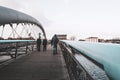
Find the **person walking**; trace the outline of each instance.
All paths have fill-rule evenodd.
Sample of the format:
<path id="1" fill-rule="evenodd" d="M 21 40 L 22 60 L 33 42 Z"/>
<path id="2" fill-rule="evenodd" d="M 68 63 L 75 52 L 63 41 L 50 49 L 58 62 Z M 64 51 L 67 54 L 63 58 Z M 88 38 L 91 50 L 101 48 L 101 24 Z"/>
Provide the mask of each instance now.
<path id="1" fill-rule="evenodd" d="M 47 39 L 45 37 L 43 40 L 43 51 L 46 51 L 47 47 Z"/>
<path id="2" fill-rule="evenodd" d="M 40 51 L 41 49 L 41 37 L 39 32 L 39 38 L 37 40 L 37 50 Z"/>
<path id="3" fill-rule="evenodd" d="M 51 44 L 53 47 L 53 55 L 56 54 L 57 54 L 57 45 L 59 41 L 59 40 L 56 34 L 52 37 Z"/>

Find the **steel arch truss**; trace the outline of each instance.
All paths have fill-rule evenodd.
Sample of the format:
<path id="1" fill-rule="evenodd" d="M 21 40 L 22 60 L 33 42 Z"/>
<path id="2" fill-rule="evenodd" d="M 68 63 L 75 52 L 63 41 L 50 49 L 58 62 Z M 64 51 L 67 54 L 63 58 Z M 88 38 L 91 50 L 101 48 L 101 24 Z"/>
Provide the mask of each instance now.
<path id="1" fill-rule="evenodd" d="M 18 11 L 8 8 L 0 6 L 0 26 L 3 26 L 1 25 L 6 26 L 4 25 L 9 24 L 12 28 L 12 24 L 16 24 L 15 23 L 18 25 L 20 23 L 28 24 L 32 24 L 33 26 L 33 24 L 37 26 L 42 30 L 44 37 L 46 37 L 46 34 L 44 29 L 40 23 L 39 21 L 32 17 L 28 15 Z"/>

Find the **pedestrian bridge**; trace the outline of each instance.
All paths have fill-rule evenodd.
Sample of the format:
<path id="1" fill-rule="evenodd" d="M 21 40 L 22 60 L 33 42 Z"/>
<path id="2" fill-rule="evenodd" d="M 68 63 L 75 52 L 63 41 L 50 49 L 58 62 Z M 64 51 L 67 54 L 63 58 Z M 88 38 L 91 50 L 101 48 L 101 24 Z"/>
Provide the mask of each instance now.
<path id="1" fill-rule="evenodd" d="M 2 7 L 0 7 L 1 12 L 0 13 L 0 17 L 1 17 L 0 21 L 0 25 L 4 27 L 1 33 L 1 37 L 3 37 L 3 32 L 5 33 L 4 29 L 5 25 L 9 24 L 12 30 L 12 32 L 14 39 L 16 39 L 14 33 L 15 33 L 20 37 L 15 40 L 0 40 L 0 79 L 3 80 L 120 80 L 120 75 L 119 77 L 120 71 L 120 59 L 119 61 L 120 53 L 120 46 L 119 44 L 97 43 L 93 43 L 76 41 L 72 41 L 64 40 L 59 42 L 60 47 L 57 55 L 53 55 L 51 46 L 48 43 L 48 48 L 46 52 L 40 51 L 42 52 L 37 52 L 36 49 L 36 41 L 35 39 L 29 40 L 32 38 L 23 39 L 21 35 L 17 33 L 16 28 L 17 27 L 12 27 L 15 25 L 22 24 L 26 25 L 27 24 L 35 25 L 39 28 L 40 28 L 44 37 L 46 37 L 45 31 L 44 29 L 38 21 L 32 17 L 23 13 L 10 9 Z M 9 56 L 9 59 L 3 59 L 3 56 Z M 32 29 L 30 30 L 34 30 L 36 29 Z"/>
<path id="2" fill-rule="evenodd" d="M 9 78 L 13 80 L 17 78 L 21 80 L 32 78 L 30 80 L 36 79 L 37 80 L 41 79 L 54 80 L 62 80 L 60 79 L 67 80 L 118 80 L 120 79 L 119 75 L 120 71 L 119 64 L 119 50 L 120 46 L 119 44 L 103 43 L 93 43 L 76 41 L 72 41 L 64 40 L 59 42 L 59 45 L 60 47 L 57 55 L 53 55 L 52 53 L 52 49 L 50 45 L 48 45 L 48 49 L 46 52 L 40 51 L 42 52 L 37 52 L 36 49 L 36 44 L 35 40 L 10 40 L 11 41 L 0 40 L 0 43 L 3 43 L 8 46 L 9 44 L 9 47 L 1 49 L 0 52 L 1 56 L 10 56 L 12 57 L 8 60 L 1 62 L 0 67 L 0 78 L 3 80 L 9 80 Z M 27 67 L 28 68 L 28 64 L 31 68 L 28 71 Z M 27 73 L 25 74 L 29 76 L 27 77 L 26 77 L 24 73 Z M 34 75 L 32 74 L 36 72 L 36 75 Z M 30 77 L 30 76 L 37 76 L 35 77 Z M 53 71 L 53 72 L 52 73 L 49 71 Z M 56 73 L 56 70 L 57 71 L 59 72 Z M 55 72 L 53 70 L 55 69 Z M 35 71 L 34 69 L 35 67 Z M 45 70 L 45 74 L 44 72 Z"/>
<path id="3" fill-rule="evenodd" d="M 35 45 L 33 51 L 29 51 L 29 48 L 28 51 L 26 54 L 23 50 L 24 53 L 23 53 L 15 58 L 12 58 L 8 60 L 5 62 L 1 63 L 0 74 L 0 79 L 3 80 L 69 80 L 69 76 L 67 72 L 67 70 L 65 66 L 66 66 L 61 52 L 59 48 L 58 53 L 59 54 L 55 55 L 52 54 L 51 45 L 48 45 L 47 50 L 48 51 L 42 52 L 44 51 L 38 52 L 37 49 L 36 50 Z M 18 51 L 19 51 L 18 54 L 20 54 L 19 52 L 23 49 L 19 48 Z M 29 46 L 30 49 L 31 47 Z"/>

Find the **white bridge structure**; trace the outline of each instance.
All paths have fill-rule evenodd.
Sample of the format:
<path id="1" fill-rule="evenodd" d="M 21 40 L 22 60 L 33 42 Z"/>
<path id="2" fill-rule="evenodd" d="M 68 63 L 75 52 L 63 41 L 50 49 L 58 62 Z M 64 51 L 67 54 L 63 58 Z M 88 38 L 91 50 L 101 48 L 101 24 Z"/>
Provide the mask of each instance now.
<path id="1" fill-rule="evenodd" d="M 13 30 L 15 32 L 16 32 L 15 29 L 17 28 L 13 28 L 13 24 L 17 24 L 17 25 L 21 23 L 23 25 L 28 25 L 26 24 L 31 25 L 29 24 L 34 25 L 35 25 L 39 27 L 42 31 L 44 37 L 45 36 L 46 37 L 45 31 L 43 27 L 42 26 L 39 21 L 32 17 L 26 14 L 12 9 L 0 6 L 0 26 L 3 26 L 3 30 L 1 34 L 2 36 L 4 29 L 5 25 L 9 24 Z"/>

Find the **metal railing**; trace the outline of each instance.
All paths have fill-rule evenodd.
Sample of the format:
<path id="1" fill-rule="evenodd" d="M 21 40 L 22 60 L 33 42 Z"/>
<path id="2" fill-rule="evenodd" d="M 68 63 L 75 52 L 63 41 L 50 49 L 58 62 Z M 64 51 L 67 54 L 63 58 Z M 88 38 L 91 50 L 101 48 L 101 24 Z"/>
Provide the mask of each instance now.
<path id="1" fill-rule="evenodd" d="M 85 56 L 80 53 L 82 52 L 76 51 L 78 50 L 69 45 L 64 42 L 61 41 L 60 43 L 60 47 L 62 51 L 66 64 L 69 74 L 70 78 L 70 80 L 109 80 L 107 76 L 103 70 L 98 66 L 90 61 Z M 88 61 L 88 68 L 90 63 L 90 68 L 91 66 L 95 68 L 95 71 L 94 69 L 89 71 L 89 69 L 88 69 L 82 65 L 86 62 Z M 78 55 L 82 57 L 80 58 L 83 59 L 83 64 L 81 61 L 81 64 L 79 60 L 78 62 L 78 58 L 77 60 L 75 56 L 76 54 L 80 54 Z M 100 72 L 100 74 L 98 73 L 96 72 Z M 87 66 L 87 63 L 86 64 Z M 98 70 L 100 71 L 97 71 Z"/>
<path id="2" fill-rule="evenodd" d="M 33 51 L 34 49 L 34 45 L 37 43 L 33 40 L 0 40 L 0 56 L 7 55 L 11 56 L 11 58 L 16 58 L 16 57 L 25 53 L 25 54 L 29 54 L 28 53 Z"/>

